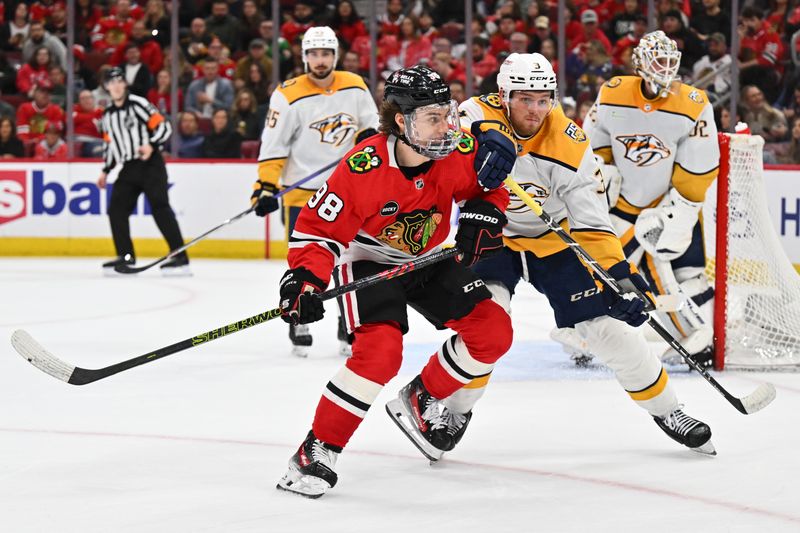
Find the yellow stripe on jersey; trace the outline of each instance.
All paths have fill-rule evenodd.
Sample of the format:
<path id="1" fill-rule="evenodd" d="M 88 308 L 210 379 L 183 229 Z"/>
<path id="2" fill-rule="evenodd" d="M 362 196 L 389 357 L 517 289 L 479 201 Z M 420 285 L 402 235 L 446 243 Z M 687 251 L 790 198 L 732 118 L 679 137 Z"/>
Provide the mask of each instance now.
<path id="1" fill-rule="evenodd" d="M 549 231 L 537 237 L 513 237 L 503 236 L 504 245 L 513 251 L 520 252 L 531 252 L 538 258 L 550 256 L 563 250 L 568 247 L 555 232 Z M 559 224 L 565 231 L 569 231 L 568 221 L 564 219 Z"/>
<path id="2" fill-rule="evenodd" d="M 649 273 L 652 278 L 657 290 L 658 294 L 668 294 L 664 287 L 656 269 L 653 257 L 649 254 L 645 254 L 646 263 Z M 668 315 L 673 324 L 683 337 L 686 337 L 687 335 L 682 326 L 678 317 L 677 312 L 669 312 Z"/>
<path id="3" fill-rule="evenodd" d="M 316 192 L 316 190 L 307 190 L 298 188 L 284 194 L 281 199 L 285 207 L 304 207 L 308 201 Z"/>
<path id="4" fill-rule="evenodd" d="M 671 94 L 665 98 L 657 97 L 653 99 L 646 98 L 642 92 L 641 86 L 642 80 L 637 76 L 619 76 L 611 79 L 602 86 L 599 98 L 600 104 L 624 107 L 636 107 L 646 113 L 661 111 L 685 116 L 689 120 L 696 121 L 703 110 L 708 100 L 704 91 L 685 84 L 678 83 L 673 86 Z"/>
<path id="5" fill-rule="evenodd" d="M 606 164 L 613 164 L 613 152 L 611 146 L 605 146 L 594 149 L 594 154 L 600 156 Z"/>
<path id="6" fill-rule="evenodd" d="M 629 244 L 635 237 L 635 229 L 632 224 L 623 235 L 620 239 L 621 244 L 623 248 Z"/>
<path id="7" fill-rule="evenodd" d="M 258 162 L 258 180 L 262 182 L 271 184 L 278 188 L 279 184 L 280 178 L 284 166 L 288 158 L 285 157 L 281 158 L 274 158 L 261 161 Z"/>
<path id="8" fill-rule="evenodd" d="M 705 198 L 706 192 L 710 185 L 717 176 L 719 168 L 717 167 L 705 173 L 694 173 L 685 169 L 676 162 L 673 167 L 672 182 L 673 187 L 686 199 L 693 202 L 702 202 Z"/>
<path id="9" fill-rule="evenodd" d="M 583 230 L 579 231 L 572 231 L 571 235 L 605 270 L 625 259 L 624 253 L 619 239 L 614 235 L 608 232 L 595 230 Z"/>
<path id="10" fill-rule="evenodd" d="M 491 373 L 484 376 L 479 377 L 474 379 L 462 387 L 464 388 L 469 389 L 479 389 L 487 386 L 491 375 Z"/>
<path id="11" fill-rule="evenodd" d="M 632 215 L 636 215 L 640 214 L 642 210 L 655 207 L 658 205 L 663 197 L 663 195 L 659 197 L 649 204 L 643 207 L 636 206 L 630 203 L 621 195 L 620 196 L 615 207 L 624 213 Z"/>
<path id="12" fill-rule="evenodd" d="M 638 401 L 646 401 L 655 398 L 663 392 L 668 382 L 668 376 L 662 366 L 662 368 L 658 378 L 654 383 L 643 389 L 638 391 L 628 391 L 628 393 L 633 400 Z"/>
<path id="13" fill-rule="evenodd" d="M 343 71 L 335 71 L 332 84 L 326 88 L 322 88 L 317 85 L 305 74 L 288 80 L 280 85 L 276 90 L 282 93 L 290 105 L 302 98 L 317 95 L 328 96 L 338 91 L 346 89 L 356 88 L 368 90 L 366 85 L 362 77 L 354 73 Z"/>

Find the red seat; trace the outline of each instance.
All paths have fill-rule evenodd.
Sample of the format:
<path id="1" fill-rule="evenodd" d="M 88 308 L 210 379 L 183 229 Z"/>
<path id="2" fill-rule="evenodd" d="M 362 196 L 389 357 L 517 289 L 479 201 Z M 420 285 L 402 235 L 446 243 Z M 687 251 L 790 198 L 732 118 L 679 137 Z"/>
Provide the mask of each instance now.
<path id="1" fill-rule="evenodd" d="M 260 141 L 256 140 L 247 140 L 242 142 L 241 147 L 241 159 L 257 159 L 259 154 L 260 145 Z"/>

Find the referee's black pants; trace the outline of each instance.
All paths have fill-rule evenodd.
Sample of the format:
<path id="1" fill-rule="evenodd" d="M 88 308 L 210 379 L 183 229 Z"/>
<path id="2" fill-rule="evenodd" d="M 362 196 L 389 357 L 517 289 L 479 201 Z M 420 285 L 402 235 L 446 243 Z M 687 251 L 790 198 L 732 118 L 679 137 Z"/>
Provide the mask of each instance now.
<path id="1" fill-rule="evenodd" d="M 168 200 L 168 180 L 166 167 L 162 155 L 158 150 L 154 150 L 147 161 L 135 160 L 124 163 L 112 190 L 108 211 L 113 240 L 119 257 L 128 254 L 135 255 L 130 234 L 129 217 L 135 208 L 139 195 L 143 192 L 151 207 L 153 217 L 160 231 L 169 245 L 171 251 L 184 245 L 183 240 L 177 220 Z"/>

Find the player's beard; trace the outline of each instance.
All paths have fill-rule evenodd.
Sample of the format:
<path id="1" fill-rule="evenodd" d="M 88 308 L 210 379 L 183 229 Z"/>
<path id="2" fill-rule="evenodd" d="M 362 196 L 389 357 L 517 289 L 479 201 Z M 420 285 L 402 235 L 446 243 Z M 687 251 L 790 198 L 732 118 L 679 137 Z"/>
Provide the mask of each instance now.
<path id="1" fill-rule="evenodd" d="M 310 69 L 309 72 L 314 78 L 321 80 L 327 78 L 333 71 L 334 67 L 332 66 L 329 68 L 324 68 L 324 70 L 321 68 L 314 69 Z"/>

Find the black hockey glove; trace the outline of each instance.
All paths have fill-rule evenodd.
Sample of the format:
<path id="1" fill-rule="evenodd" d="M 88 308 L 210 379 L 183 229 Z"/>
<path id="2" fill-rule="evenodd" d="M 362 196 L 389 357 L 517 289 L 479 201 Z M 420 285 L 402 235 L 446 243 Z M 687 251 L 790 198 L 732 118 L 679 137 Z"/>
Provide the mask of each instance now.
<path id="1" fill-rule="evenodd" d="M 479 199 L 470 199 L 461 209 L 457 233 L 455 238 L 456 246 L 461 253 L 456 260 L 470 267 L 480 259 L 501 250 L 503 245 L 502 236 L 502 231 L 507 222 L 506 216 L 492 203 Z"/>
<path id="2" fill-rule="evenodd" d="M 359 132 L 358 132 L 355 138 L 355 144 L 358 144 L 364 140 L 368 138 L 377 134 L 379 132 L 373 128 L 367 128 Z"/>
<path id="3" fill-rule="evenodd" d="M 275 196 L 279 191 L 278 187 L 273 184 L 261 181 L 257 181 L 253 186 L 254 191 L 251 196 L 251 205 L 255 205 L 255 212 L 257 216 L 263 217 L 270 213 L 279 209 L 279 201 Z"/>
<path id="4" fill-rule="evenodd" d="M 471 132 L 478 142 L 478 148 L 474 162 L 474 166 L 479 184 L 486 189 L 494 189 L 500 186 L 510 173 L 516 161 L 516 143 L 512 140 L 510 131 L 504 125 L 497 122 L 480 121 L 472 123 Z"/>
<path id="5" fill-rule="evenodd" d="M 318 295 L 326 285 L 305 267 L 293 268 L 285 272 L 280 282 L 280 307 L 282 311 L 281 317 L 285 322 L 296 325 L 314 322 L 322 319 L 324 314 L 323 300 Z"/>
<path id="6" fill-rule="evenodd" d="M 623 296 L 618 295 L 608 288 L 603 292 L 607 294 L 608 308 L 607 314 L 613 318 L 623 321 L 634 327 L 642 325 L 649 317 L 647 311 L 653 310 L 655 307 L 650 287 L 646 280 L 640 275 L 635 267 L 627 261 L 621 261 L 608 269 L 608 273 L 617 281 L 624 292 Z"/>

